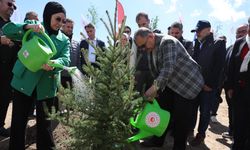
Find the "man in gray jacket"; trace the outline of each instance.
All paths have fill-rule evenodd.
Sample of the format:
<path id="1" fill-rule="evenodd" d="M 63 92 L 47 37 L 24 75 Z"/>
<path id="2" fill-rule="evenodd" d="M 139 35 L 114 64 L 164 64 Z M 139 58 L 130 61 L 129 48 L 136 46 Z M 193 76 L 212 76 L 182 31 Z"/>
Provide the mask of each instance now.
<path id="1" fill-rule="evenodd" d="M 69 37 L 71 43 L 70 46 L 70 58 L 71 62 L 70 66 L 75 66 L 79 69 L 81 69 L 80 60 L 80 46 L 79 42 L 76 41 L 72 39 L 73 35 L 73 33 L 74 21 L 68 18 L 65 21 L 65 22 L 62 27 L 62 32 L 68 37 Z M 63 86 L 66 87 L 67 87 L 67 83 L 68 81 L 71 85 L 72 84 L 72 80 L 68 72 L 66 71 L 62 71 L 61 74 L 61 81 Z"/>
<path id="2" fill-rule="evenodd" d="M 136 31 L 134 37 L 136 45 L 139 49 L 147 52 L 148 59 L 148 63 L 151 73 L 154 78 L 154 81 L 150 88 L 145 92 L 145 96 L 151 101 L 156 97 L 157 100 L 161 107 L 162 108 L 169 111 L 172 117 L 170 121 L 173 127 L 174 141 L 174 150 L 185 150 L 186 146 L 187 135 L 190 128 L 191 111 L 193 102 L 193 100 L 198 94 L 201 90 L 204 82 L 198 65 L 191 57 L 187 52 L 181 43 L 176 39 L 171 36 L 167 35 L 164 36 L 160 34 L 154 33 L 150 30 L 146 28 L 142 27 Z M 154 137 L 148 141 L 141 144 L 147 146 L 155 146 L 159 147 L 163 145 L 166 133 L 160 138 Z"/>

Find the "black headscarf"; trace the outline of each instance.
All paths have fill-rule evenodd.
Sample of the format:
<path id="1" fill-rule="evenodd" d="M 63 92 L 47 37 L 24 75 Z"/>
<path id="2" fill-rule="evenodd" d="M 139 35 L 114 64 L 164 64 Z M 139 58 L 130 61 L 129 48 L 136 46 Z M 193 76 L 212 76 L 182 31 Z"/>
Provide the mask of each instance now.
<path id="1" fill-rule="evenodd" d="M 53 14 L 60 13 L 64 13 L 66 17 L 66 12 L 64 8 L 60 3 L 56 2 L 48 2 L 45 7 L 44 10 L 43 14 L 43 18 L 44 26 L 49 35 L 53 34 L 57 35 L 59 30 L 54 30 L 50 27 L 51 21 L 51 17 Z"/>

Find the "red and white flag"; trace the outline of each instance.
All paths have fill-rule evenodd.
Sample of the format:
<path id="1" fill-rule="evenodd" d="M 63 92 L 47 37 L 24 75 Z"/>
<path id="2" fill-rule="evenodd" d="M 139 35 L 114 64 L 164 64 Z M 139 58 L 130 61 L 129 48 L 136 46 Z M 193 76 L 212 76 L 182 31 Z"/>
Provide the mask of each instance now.
<path id="1" fill-rule="evenodd" d="M 121 25 L 124 18 L 124 10 L 122 4 L 117 0 L 117 6 L 118 20 L 118 25 Z"/>

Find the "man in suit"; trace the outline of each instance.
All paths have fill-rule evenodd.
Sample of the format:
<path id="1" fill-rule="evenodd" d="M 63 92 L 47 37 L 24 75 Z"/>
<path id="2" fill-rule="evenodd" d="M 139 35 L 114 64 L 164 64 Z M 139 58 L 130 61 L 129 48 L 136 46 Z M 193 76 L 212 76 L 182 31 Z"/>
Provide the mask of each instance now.
<path id="1" fill-rule="evenodd" d="M 228 75 L 229 63 L 231 56 L 234 43 L 227 48 L 227 51 L 225 63 L 223 74 L 223 79 L 224 79 L 223 83 L 223 87 L 225 91 L 225 97 L 228 107 L 228 117 L 229 119 L 228 132 L 224 132 L 222 133 L 222 137 L 227 138 L 232 138 L 233 136 L 233 127 L 234 129 L 233 120 L 233 101 L 231 97 L 230 99 L 227 93 L 229 87 L 228 86 Z M 241 24 L 236 30 L 236 40 L 243 37 L 247 35 L 248 31 L 248 24 Z"/>
<path id="2" fill-rule="evenodd" d="M 85 58 L 83 52 L 81 55 L 82 59 L 81 57 L 81 65 L 82 65 L 86 64 L 86 60 L 84 59 L 88 59 L 88 60 L 94 67 L 98 67 L 95 62 L 96 62 L 97 57 L 96 59 L 95 51 L 94 47 L 93 47 L 86 41 L 89 40 L 90 43 L 91 41 L 93 45 L 97 47 L 101 47 L 99 48 L 104 49 L 105 45 L 106 44 L 102 41 L 96 38 L 95 32 L 96 32 L 95 26 L 91 23 L 88 24 L 84 26 L 86 27 L 84 27 L 86 32 L 88 36 L 88 38 L 89 39 L 85 39 L 80 42 L 80 49 L 88 50 L 88 54 L 87 58 Z M 81 71 L 84 73 L 84 72 L 82 69 Z"/>
<path id="3" fill-rule="evenodd" d="M 249 28 L 250 22 L 250 17 L 248 20 L 248 34 L 245 36 L 236 40 L 234 44 L 229 64 L 228 83 L 228 89 L 227 93 L 230 99 L 231 98 L 232 98 L 233 106 L 233 123 L 234 127 L 233 132 L 234 144 L 233 142 L 232 150 L 248 150 L 250 146 L 250 117 L 246 117 L 250 115 L 250 103 L 249 99 L 250 95 L 250 64 L 249 66 L 250 58 L 250 32 Z"/>

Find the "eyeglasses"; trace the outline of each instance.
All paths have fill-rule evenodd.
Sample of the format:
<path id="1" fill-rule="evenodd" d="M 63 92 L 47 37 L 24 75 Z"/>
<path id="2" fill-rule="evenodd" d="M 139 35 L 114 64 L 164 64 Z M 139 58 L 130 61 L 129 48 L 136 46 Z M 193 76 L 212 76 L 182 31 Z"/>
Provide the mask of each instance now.
<path id="1" fill-rule="evenodd" d="M 128 30 L 126 30 L 123 32 L 129 34 L 131 32 Z"/>
<path id="2" fill-rule="evenodd" d="M 17 9 L 16 5 L 10 2 L 7 2 L 8 7 L 13 7 L 14 11 L 15 10 Z"/>
<path id="3" fill-rule="evenodd" d="M 54 19 L 56 19 L 56 21 L 60 22 L 58 23 L 62 22 L 64 25 L 66 22 L 66 20 L 61 18 L 62 17 L 58 17 Z"/>
<path id="4" fill-rule="evenodd" d="M 147 41 L 148 43 L 148 38 L 147 38 L 145 43 L 142 45 L 138 47 L 138 49 L 145 50 L 146 49 Z"/>

